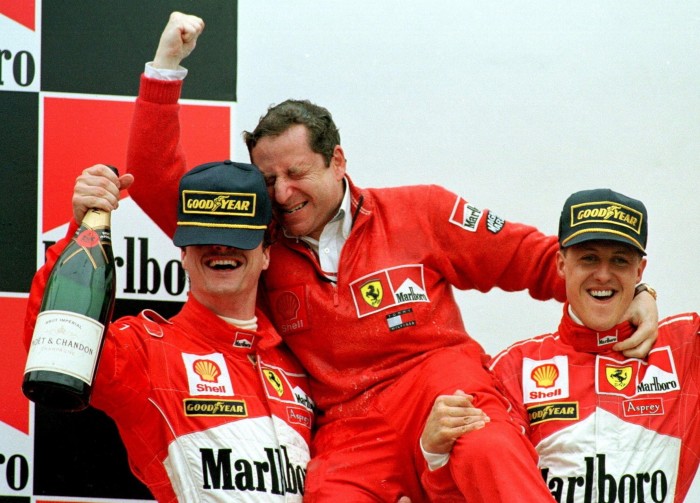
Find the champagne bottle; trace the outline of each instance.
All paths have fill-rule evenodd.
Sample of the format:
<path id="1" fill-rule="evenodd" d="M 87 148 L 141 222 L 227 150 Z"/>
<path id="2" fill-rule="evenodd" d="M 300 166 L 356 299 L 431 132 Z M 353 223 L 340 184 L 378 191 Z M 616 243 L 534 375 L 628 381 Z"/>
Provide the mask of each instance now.
<path id="1" fill-rule="evenodd" d="M 114 259 L 111 243 L 111 229 L 110 212 L 97 209 L 90 209 L 70 242 L 58 259 L 47 282 L 28 355 L 22 387 L 25 396 L 36 403 L 56 409 L 71 411 L 83 410 L 88 406 L 93 382 L 106 332 L 113 313 L 116 289 Z"/>

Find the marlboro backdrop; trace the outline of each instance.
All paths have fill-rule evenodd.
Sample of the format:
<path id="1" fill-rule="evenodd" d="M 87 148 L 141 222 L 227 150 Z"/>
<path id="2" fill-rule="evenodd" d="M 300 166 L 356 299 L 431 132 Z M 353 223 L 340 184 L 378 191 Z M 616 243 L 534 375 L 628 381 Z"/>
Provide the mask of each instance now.
<path id="1" fill-rule="evenodd" d="M 98 163 L 108 163 L 124 169 L 128 131 L 139 78 L 145 62 L 151 60 L 170 11 L 196 12 L 207 21 L 207 35 L 198 42 L 200 54 L 189 66 L 198 76 L 189 80 L 183 95 L 183 135 L 190 165 L 230 157 L 232 112 L 236 97 L 237 2 L 229 0 L 204 2 L 116 0 L 103 2 L 12 0 L 0 0 L 0 282 L 0 376 L 0 502 L 22 502 L 150 500 L 150 493 L 130 474 L 124 451 L 113 423 L 103 414 L 92 409 L 77 414 L 62 414 L 36 407 L 23 397 L 20 388 L 26 354 L 21 341 L 24 312 L 32 275 L 43 262 L 45 248 L 64 235 L 71 215 L 72 186 L 83 169 Z M 185 295 L 185 278 L 179 262 L 179 251 L 128 197 L 122 199 L 119 210 L 113 214 L 113 244 L 118 270 L 117 317 L 151 306 L 168 315 L 176 313 Z"/>

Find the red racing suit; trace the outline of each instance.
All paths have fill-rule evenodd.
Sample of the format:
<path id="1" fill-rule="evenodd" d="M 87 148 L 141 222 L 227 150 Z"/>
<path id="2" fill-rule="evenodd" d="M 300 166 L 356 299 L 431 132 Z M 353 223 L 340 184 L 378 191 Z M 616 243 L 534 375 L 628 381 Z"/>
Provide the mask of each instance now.
<path id="1" fill-rule="evenodd" d="M 514 344 L 494 358 L 491 368 L 504 385 L 513 403 L 519 405 L 518 410 L 531 441 L 539 452 L 541 472 L 556 501 L 571 503 L 683 502 L 700 462 L 700 317 L 695 313 L 677 315 L 660 321 L 658 340 L 645 360 L 631 359 L 610 349 L 612 345 L 630 335 L 632 329 L 626 322 L 605 333 L 595 332 L 573 322 L 566 309 L 557 333 L 544 335 Z"/>
<path id="2" fill-rule="evenodd" d="M 225 322 L 190 296 L 179 314 L 167 321 L 152 311 L 144 311 L 137 316 L 121 318 L 110 324 L 94 384 L 91 405 L 106 412 L 115 422 L 127 451 L 132 471 L 145 484 L 158 501 L 257 502 L 302 502 L 311 433 L 313 404 L 309 397 L 308 380 L 299 363 L 281 343 L 281 339 L 263 312 L 257 311 L 258 329 L 253 332 L 237 328 Z M 64 238 L 47 251 L 47 261 L 34 278 L 29 299 L 25 328 L 25 345 L 29 345 L 46 282 L 58 256 L 71 238 Z M 68 232 L 71 237 L 78 226 L 72 222 Z"/>
<path id="3" fill-rule="evenodd" d="M 307 501 L 394 501 L 403 493 L 417 503 L 426 498 L 418 478 L 426 466 L 417 443 L 424 423 L 436 396 L 459 388 L 473 394 L 495 424 L 503 420 L 506 431 L 465 437 L 454 451 L 457 469 L 463 490 L 473 493 L 476 479 L 484 501 L 514 500 L 507 493 L 520 495 L 528 486 L 549 496 L 534 465 L 534 451 L 509 422 L 503 398 L 486 369 L 487 358 L 479 344 L 467 335 L 451 288 L 486 290 L 497 287 L 507 291 L 528 290 L 535 299 L 564 298 L 564 289 L 554 267 L 558 241 L 527 226 L 508 222 L 438 186 L 425 186 L 379 189 L 360 189 L 347 179 L 352 201 L 353 228 L 342 250 L 337 283 L 326 279 L 313 252 L 303 241 L 278 235 L 271 249 L 271 265 L 262 277 L 268 312 L 281 335 L 309 373 L 312 395 L 320 410 L 307 483 Z M 166 233 L 172 236 L 176 225 L 175 205 L 179 178 L 187 168 L 179 140 L 178 100 L 182 82 L 143 78 L 136 104 L 128 150 L 127 169 L 136 177 L 129 194 Z M 495 445 L 494 450 L 473 445 Z M 160 197 L 151 197 L 156 186 Z"/>

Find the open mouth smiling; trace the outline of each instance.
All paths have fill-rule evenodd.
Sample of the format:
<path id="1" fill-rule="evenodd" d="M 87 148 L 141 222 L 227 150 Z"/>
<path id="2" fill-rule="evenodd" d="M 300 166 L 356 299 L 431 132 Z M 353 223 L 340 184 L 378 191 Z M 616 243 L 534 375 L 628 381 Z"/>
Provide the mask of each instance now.
<path id="1" fill-rule="evenodd" d="M 607 300 L 613 297 L 616 293 L 616 291 L 612 289 L 604 289 L 606 290 L 598 289 L 596 290 L 592 289 L 588 291 L 589 295 L 598 300 Z"/>
<path id="2" fill-rule="evenodd" d="M 217 270 L 233 270 L 238 268 L 241 264 L 241 262 L 237 260 L 228 258 L 214 258 L 206 261 L 206 265 L 210 268 Z"/>
<path id="3" fill-rule="evenodd" d="M 291 214 L 305 207 L 308 203 L 308 201 L 305 201 L 300 204 L 294 207 L 289 209 L 280 207 L 280 211 L 285 214 Z"/>

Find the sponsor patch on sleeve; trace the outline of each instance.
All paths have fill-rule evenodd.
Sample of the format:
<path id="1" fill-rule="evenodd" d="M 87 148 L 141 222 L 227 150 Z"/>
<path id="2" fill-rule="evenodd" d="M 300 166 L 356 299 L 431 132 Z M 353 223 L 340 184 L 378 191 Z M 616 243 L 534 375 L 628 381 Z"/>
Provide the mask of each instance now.
<path id="1" fill-rule="evenodd" d="M 505 224 L 505 220 L 501 218 L 489 211 L 488 213 L 486 226 L 489 231 L 495 234 L 501 231 Z"/>
<path id="2" fill-rule="evenodd" d="M 476 233 L 479 222 L 481 219 L 483 214 L 481 210 L 470 204 L 459 196 L 456 201 L 452 212 L 449 219 L 449 222 L 465 230 Z"/>

